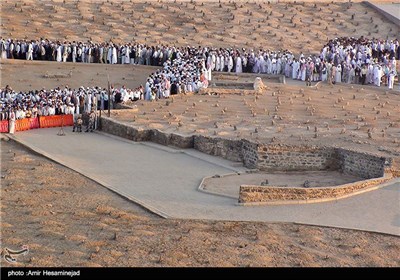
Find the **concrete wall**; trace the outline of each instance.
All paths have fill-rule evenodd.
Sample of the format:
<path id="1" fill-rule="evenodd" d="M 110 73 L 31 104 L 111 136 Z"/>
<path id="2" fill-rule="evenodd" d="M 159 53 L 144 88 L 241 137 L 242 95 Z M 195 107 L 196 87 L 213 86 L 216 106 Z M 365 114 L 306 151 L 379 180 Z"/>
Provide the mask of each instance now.
<path id="1" fill-rule="evenodd" d="M 244 204 L 272 204 L 283 203 L 281 204 L 290 203 L 307 203 L 327 201 L 343 198 L 366 191 L 375 189 L 375 187 L 391 179 L 392 178 L 391 174 L 384 177 L 361 181 L 356 182 L 334 187 L 312 188 L 283 187 L 269 186 L 258 186 L 244 185 L 240 186 L 239 199 L 239 203 Z"/>

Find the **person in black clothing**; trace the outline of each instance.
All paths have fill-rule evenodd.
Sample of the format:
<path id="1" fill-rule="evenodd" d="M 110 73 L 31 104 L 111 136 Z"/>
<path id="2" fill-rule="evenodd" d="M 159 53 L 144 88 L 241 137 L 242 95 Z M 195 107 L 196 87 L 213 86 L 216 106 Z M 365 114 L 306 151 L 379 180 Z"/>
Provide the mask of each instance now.
<path id="1" fill-rule="evenodd" d="M 115 95 L 115 103 L 121 103 L 122 101 L 122 96 L 120 91 L 117 91 Z"/>
<path id="2" fill-rule="evenodd" d="M 173 95 L 179 94 L 178 93 L 178 87 L 176 81 L 174 81 L 171 86 L 170 90 L 170 94 Z"/>
<path id="3" fill-rule="evenodd" d="M 360 80 L 361 70 L 359 66 L 358 65 L 355 69 L 355 84 L 359 84 L 360 82 Z"/>

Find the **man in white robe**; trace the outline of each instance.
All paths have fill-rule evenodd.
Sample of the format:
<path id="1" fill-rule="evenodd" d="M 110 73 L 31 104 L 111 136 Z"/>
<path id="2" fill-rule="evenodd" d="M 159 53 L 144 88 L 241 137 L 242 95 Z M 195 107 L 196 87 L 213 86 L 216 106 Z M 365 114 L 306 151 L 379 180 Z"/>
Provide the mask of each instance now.
<path id="1" fill-rule="evenodd" d="M 77 52 L 77 47 L 75 43 L 72 45 L 72 62 L 74 63 L 76 62 Z"/>
<path id="2" fill-rule="evenodd" d="M 214 51 L 211 56 L 211 70 L 214 71 L 216 67 L 216 57 Z"/>
<path id="3" fill-rule="evenodd" d="M 380 65 L 375 65 L 374 70 L 374 84 L 379 87 L 380 87 L 381 83 L 381 79 L 383 75 L 383 73 L 382 69 Z"/>
<path id="4" fill-rule="evenodd" d="M 33 60 L 33 45 L 31 41 L 28 46 L 27 55 L 27 60 Z"/>
<path id="5" fill-rule="evenodd" d="M 9 116 L 9 132 L 10 134 L 14 134 L 15 133 L 15 129 L 16 117 L 14 110 L 11 110 Z"/>
<path id="6" fill-rule="evenodd" d="M 242 60 L 239 54 L 236 59 L 236 67 L 235 72 L 238 73 L 242 73 Z"/>
<path id="7" fill-rule="evenodd" d="M 225 65 L 224 56 L 221 52 L 220 59 L 220 71 L 224 71 L 225 69 Z"/>
<path id="8" fill-rule="evenodd" d="M 126 48 L 126 46 L 123 46 L 121 51 L 122 53 L 122 58 L 121 56 L 122 60 L 122 64 L 126 63 L 125 62 Z"/>
<path id="9" fill-rule="evenodd" d="M 338 64 L 336 68 L 335 78 L 335 82 L 337 83 L 341 83 L 342 82 L 341 78 L 342 70 L 341 64 Z"/>
<path id="10" fill-rule="evenodd" d="M 62 61 L 65 62 L 66 62 L 66 61 L 68 57 L 68 49 L 66 44 L 64 44 L 63 47 L 63 54 Z"/>
<path id="11" fill-rule="evenodd" d="M 267 66 L 267 74 L 272 74 L 272 65 L 271 54 L 269 54 L 267 58 L 267 62 L 266 60 Z"/>
<path id="12" fill-rule="evenodd" d="M 374 80 L 373 78 L 374 70 L 373 72 L 374 66 L 372 64 L 372 63 L 368 65 L 367 80 L 367 84 L 372 84 Z"/>
<path id="13" fill-rule="evenodd" d="M 227 61 L 228 61 L 227 66 L 228 72 L 231 72 L 233 67 L 233 59 L 231 55 L 229 55 Z"/>
<path id="14" fill-rule="evenodd" d="M 131 52 L 132 51 L 130 46 L 127 46 L 125 52 L 125 59 L 124 63 L 126 64 L 130 64 L 131 63 L 130 59 L 131 60 L 130 58 Z"/>
<path id="15" fill-rule="evenodd" d="M 87 49 L 86 45 L 82 45 L 81 51 L 82 49 L 81 58 L 81 62 L 86 63 L 87 59 Z"/>
<path id="16" fill-rule="evenodd" d="M 394 85 L 395 76 L 397 75 L 396 71 L 397 70 L 394 69 L 390 70 L 389 74 L 388 83 L 388 87 L 389 89 L 393 89 Z"/>
<path id="17" fill-rule="evenodd" d="M 260 64 L 260 69 L 261 73 L 267 73 L 267 64 L 264 57 L 264 54 L 260 54 L 259 58 Z"/>
<path id="18" fill-rule="evenodd" d="M 220 57 L 217 53 L 216 58 L 216 62 L 215 71 L 222 71 L 220 70 L 221 66 L 221 64 Z"/>
<path id="19" fill-rule="evenodd" d="M 61 45 L 57 45 L 56 52 L 56 60 L 57 62 L 61 62 L 62 60 L 62 47 Z"/>

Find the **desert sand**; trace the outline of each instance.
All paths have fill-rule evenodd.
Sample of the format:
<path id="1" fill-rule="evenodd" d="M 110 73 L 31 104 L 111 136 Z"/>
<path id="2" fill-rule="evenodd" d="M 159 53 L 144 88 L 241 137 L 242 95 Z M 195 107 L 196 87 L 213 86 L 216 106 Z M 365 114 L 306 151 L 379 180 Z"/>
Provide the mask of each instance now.
<path id="1" fill-rule="evenodd" d="M 147 44 L 200 45 L 210 45 L 215 47 L 260 48 L 275 50 L 288 49 L 297 54 L 301 52 L 308 54 L 320 51 L 322 44 L 332 38 L 343 36 L 390 38 L 396 38 L 400 32 L 399 27 L 389 21 L 372 9 L 359 1 L 313 1 L 281 1 L 277 3 L 266 1 L 197 1 L 140 1 L 136 0 L 112 1 L 96 1 L 82 0 L 78 1 L 46 0 L 38 2 L 34 0 L 5 0 L 0 2 L 1 36 L 6 38 L 29 39 L 47 38 L 53 40 L 84 41 L 91 40 L 97 42 L 112 40 L 116 42 L 129 42 L 134 41 Z"/>
<path id="2" fill-rule="evenodd" d="M 1 177 L 1 230 L 2 246 L 16 250 L 27 244 L 30 253 L 18 257 L 16 266 L 246 266 L 399 266 L 398 252 L 400 247 L 400 238 L 388 235 L 351 230 L 280 223 L 229 222 L 180 220 L 165 220 L 150 214 L 141 208 L 74 172 L 46 159 L 29 152 L 15 143 L 1 141 Z M 12 265 L 1 258 L 0 265 L 5 266 Z"/>
<path id="3" fill-rule="evenodd" d="M 8 84 L 14 91 L 22 91 L 39 90 L 43 88 L 50 89 L 67 85 L 71 88 L 77 89 L 81 86 L 90 87 L 98 86 L 104 88 L 108 88 L 108 80 L 114 86 L 119 88 L 124 85 L 128 88 L 135 88 L 145 83 L 148 76 L 159 68 L 151 66 L 119 65 L 103 64 L 67 63 L 61 64 L 52 62 L 42 61 L 8 60 L 0 60 L 0 68 L 1 72 L 0 87 L 3 88 Z"/>

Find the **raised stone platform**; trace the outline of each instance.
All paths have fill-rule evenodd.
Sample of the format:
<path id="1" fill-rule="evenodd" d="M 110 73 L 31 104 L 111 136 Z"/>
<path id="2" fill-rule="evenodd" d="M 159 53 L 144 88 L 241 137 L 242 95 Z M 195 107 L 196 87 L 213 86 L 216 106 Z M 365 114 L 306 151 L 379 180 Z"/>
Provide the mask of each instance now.
<path id="1" fill-rule="evenodd" d="M 318 188 L 308 189 L 287 188 L 252 186 L 242 186 L 238 199 L 239 203 L 278 202 L 286 203 L 290 201 L 298 203 L 305 202 L 319 202 L 342 198 L 369 190 L 391 179 L 392 175 L 391 171 L 392 159 L 371 154 L 334 147 L 304 146 L 296 146 L 280 144 L 266 144 L 244 139 L 238 140 L 227 139 L 220 137 L 197 135 L 182 135 L 164 132 L 157 129 L 139 129 L 122 122 L 106 117 L 101 117 L 101 129 L 105 132 L 135 141 L 149 141 L 163 145 L 186 149 L 193 148 L 203 153 L 242 163 L 248 168 L 265 171 L 301 171 L 334 170 L 347 174 L 356 176 L 365 180 L 338 187 L 333 187 L 323 191 Z"/>

